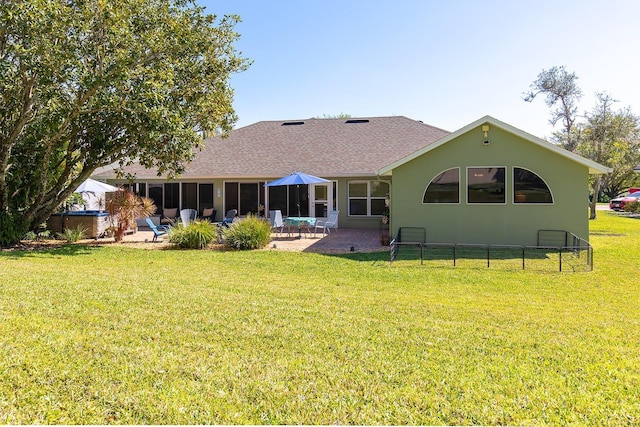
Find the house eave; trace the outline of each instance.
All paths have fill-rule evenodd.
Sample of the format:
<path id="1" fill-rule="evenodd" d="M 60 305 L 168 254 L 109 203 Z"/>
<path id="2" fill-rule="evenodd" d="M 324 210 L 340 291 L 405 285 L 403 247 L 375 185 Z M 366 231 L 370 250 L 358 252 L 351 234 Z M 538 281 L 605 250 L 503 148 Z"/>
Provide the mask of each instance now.
<path id="1" fill-rule="evenodd" d="M 578 155 L 530 134 L 487 115 L 436 141 L 378 170 L 377 174 L 383 176 L 392 175 L 392 170 L 439 147 L 484 124 L 495 126 L 540 146 L 562 156 L 587 167 L 590 174 L 607 174 L 612 172 L 612 168 L 607 167 Z"/>

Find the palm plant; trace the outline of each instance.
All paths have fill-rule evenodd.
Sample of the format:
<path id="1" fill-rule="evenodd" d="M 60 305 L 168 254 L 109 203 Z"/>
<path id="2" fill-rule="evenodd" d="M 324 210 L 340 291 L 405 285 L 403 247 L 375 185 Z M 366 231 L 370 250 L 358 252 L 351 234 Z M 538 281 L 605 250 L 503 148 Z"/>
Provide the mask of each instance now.
<path id="1" fill-rule="evenodd" d="M 110 219 L 114 232 L 114 237 L 116 242 L 122 241 L 126 231 L 129 228 L 134 224 L 137 218 L 141 218 L 148 217 L 156 212 L 156 207 L 152 200 L 146 197 L 139 196 L 126 189 L 119 189 L 113 193 L 111 198 L 106 202 L 106 210 L 110 215 Z"/>

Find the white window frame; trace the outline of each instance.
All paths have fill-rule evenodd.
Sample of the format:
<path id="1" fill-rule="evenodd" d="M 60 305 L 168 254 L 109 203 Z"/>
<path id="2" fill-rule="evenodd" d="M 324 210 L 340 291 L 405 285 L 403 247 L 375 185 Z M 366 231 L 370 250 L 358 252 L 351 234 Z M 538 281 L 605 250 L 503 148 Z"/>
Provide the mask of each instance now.
<path id="1" fill-rule="evenodd" d="M 555 205 L 555 198 L 553 192 L 551 188 L 545 179 L 539 174 L 531 169 L 520 166 L 512 166 L 512 187 L 511 191 L 512 203 L 517 206 L 521 206 L 550 205 Z M 550 194 L 551 198 L 551 202 L 527 203 L 529 202 L 516 202 L 516 185 L 515 170 L 516 168 L 520 169 L 525 170 L 535 175 L 543 181 L 547 188 Z"/>
<path id="2" fill-rule="evenodd" d="M 508 197 L 509 187 L 509 181 L 507 176 L 508 170 L 509 170 L 507 166 L 467 166 L 466 169 L 465 186 L 466 204 L 472 206 L 503 206 L 507 205 L 509 201 Z M 469 202 L 469 171 L 472 169 L 490 169 L 488 168 L 499 169 L 503 169 L 505 174 L 504 181 L 504 202 L 499 202 L 494 203 L 488 202 Z"/>
<path id="3" fill-rule="evenodd" d="M 390 184 L 386 181 L 364 180 L 351 180 L 347 182 L 347 201 L 348 217 L 359 218 L 364 218 L 373 217 L 378 218 L 382 217 L 382 214 L 377 214 L 375 215 L 371 213 L 371 200 L 385 200 L 387 196 L 377 196 L 373 197 L 371 194 L 371 182 L 381 182 L 385 184 L 390 188 Z M 367 210 L 366 215 L 355 214 L 355 215 L 351 213 L 351 200 L 362 200 L 366 199 Z M 367 184 L 367 193 L 366 197 L 358 196 L 352 197 L 350 193 L 350 185 L 353 184 Z"/>
<path id="4" fill-rule="evenodd" d="M 434 176 L 429 182 L 426 186 L 421 199 L 422 204 L 431 206 L 438 205 L 460 205 L 463 199 L 462 196 L 462 185 L 461 174 L 462 168 L 459 166 L 455 166 L 446 169 L 434 175 Z M 429 188 L 435 179 L 444 173 L 455 169 L 458 173 L 458 202 L 424 202 L 425 197 Z"/>

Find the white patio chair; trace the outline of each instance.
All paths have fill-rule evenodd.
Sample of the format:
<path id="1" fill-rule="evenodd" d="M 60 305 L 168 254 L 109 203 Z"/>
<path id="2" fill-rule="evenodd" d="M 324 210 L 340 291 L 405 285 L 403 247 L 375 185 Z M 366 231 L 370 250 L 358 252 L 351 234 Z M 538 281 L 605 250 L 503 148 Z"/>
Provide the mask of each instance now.
<path id="1" fill-rule="evenodd" d="M 339 210 L 334 210 L 329 213 L 328 219 L 316 221 L 314 229 L 314 237 L 316 237 L 317 230 L 321 227 L 324 236 L 325 234 L 330 233 L 331 229 L 337 230 L 337 225 Z"/>
<path id="2" fill-rule="evenodd" d="M 182 222 L 184 226 L 188 226 L 190 222 L 196 219 L 197 215 L 197 211 L 194 209 L 184 209 L 180 211 L 180 215 Z"/>
<path id="3" fill-rule="evenodd" d="M 271 224 L 272 230 L 278 230 L 278 235 L 283 232 L 284 224 L 284 223 L 282 215 L 281 210 L 270 210 L 269 213 L 269 220 Z"/>

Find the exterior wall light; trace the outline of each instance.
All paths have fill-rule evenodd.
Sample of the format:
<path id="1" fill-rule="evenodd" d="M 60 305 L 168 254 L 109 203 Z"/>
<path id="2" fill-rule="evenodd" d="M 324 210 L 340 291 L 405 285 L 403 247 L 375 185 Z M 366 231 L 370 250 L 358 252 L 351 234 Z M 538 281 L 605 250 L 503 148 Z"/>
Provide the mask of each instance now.
<path id="1" fill-rule="evenodd" d="M 488 136 L 489 126 L 490 125 L 486 124 L 481 127 L 484 137 L 483 144 L 485 145 L 489 145 L 490 143 L 489 139 L 488 141 Z"/>

